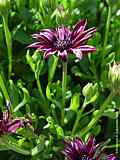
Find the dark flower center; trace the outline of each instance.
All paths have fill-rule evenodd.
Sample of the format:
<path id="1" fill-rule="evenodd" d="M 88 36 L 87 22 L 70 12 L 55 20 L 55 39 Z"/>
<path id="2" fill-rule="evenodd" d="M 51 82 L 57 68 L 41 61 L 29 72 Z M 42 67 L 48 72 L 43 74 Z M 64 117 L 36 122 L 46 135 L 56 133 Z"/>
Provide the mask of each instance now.
<path id="1" fill-rule="evenodd" d="M 85 155 L 81 156 L 83 157 L 78 156 L 75 160 L 89 160 L 89 158 Z"/>
<path id="2" fill-rule="evenodd" d="M 65 39 L 63 40 L 57 39 L 55 45 L 55 47 L 61 51 L 61 52 L 68 48 L 70 45 L 70 40 L 69 39 Z"/>

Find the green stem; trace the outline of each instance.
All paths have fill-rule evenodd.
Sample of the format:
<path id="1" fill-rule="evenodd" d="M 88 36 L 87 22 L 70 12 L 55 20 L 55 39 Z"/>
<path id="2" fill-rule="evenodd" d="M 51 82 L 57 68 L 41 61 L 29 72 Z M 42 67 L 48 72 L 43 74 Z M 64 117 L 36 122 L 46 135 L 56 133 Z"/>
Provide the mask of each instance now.
<path id="1" fill-rule="evenodd" d="M 114 145 L 110 145 L 103 147 L 106 148 L 116 148 L 120 147 L 120 144 L 112 144 Z"/>
<path id="2" fill-rule="evenodd" d="M 8 59 L 9 63 L 8 68 L 8 78 L 12 77 L 11 76 L 12 68 L 12 43 L 11 34 L 8 27 L 8 19 L 7 15 L 3 15 L 2 17 L 3 19 L 3 23 L 5 35 L 7 47 L 8 53 Z"/>
<path id="3" fill-rule="evenodd" d="M 103 47 L 103 59 L 105 55 L 104 54 L 105 54 L 105 50 L 107 45 L 108 38 L 110 25 L 111 16 L 112 12 L 112 8 L 110 4 L 108 4 L 108 15 L 106 25 L 105 34 Z"/>
<path id="4" fill-rule="evenodd" d="M 44 112 L 48 114 L 48 104 L 42 91 L 42 90 L 39 78 L 36 76 L 35 75 L 36 79 L 37 85 L 40 96 L 42 100 L 44 111 Z"/>
<path id="5" fill-rule="evenodd" d="M 66 90 L 67 76 L 67 62 L 63 62 L 63 66 L 62 77 L 62 102 L 61 115 L 61 125 L 65 124 L 64 123 L 65 109 L 65 104 L 66 94 Z"/>
<path id="6" fill-rule="evenodd" d="M 36 78 L 36 80 L 39 92 L 41 99 L 42 97 L 43 102 L 45 102 L 45 98 L 43 94 L 40 82 L 39 78 Z"/>
<path id="7" fill-rule="evenodd" d="M 77 116 L 75 122 L 73 126 L 72 133 L 73 136 L 74 134 L 75 133 L 77 128 L 79 124 L 79 121 L 84 110 L 86 106 L 84 102 L 81 108 L 77 114 Z"/>
<path id="8" fill-rule="evenodd" d="M 5 85 L 4 82 L 1 72 L 0 75 L 0 87 L 4 95 L 6 101 L 6 105 L 10 104 L 11 106 L 11 101 L 8 93 Z M 12 112 L 12 105 L 10 108 Z"/>
<path id="9" fill-rule="evenodd" d="M 56 113 L 54 104 L 51 105 L 52 110 L 52 114 L 54 119 L 57 124 L 59 124 Z"/>
<path id="10" fill-rule="evenodd" d="M 100 110 L 98 114 L 90 121 L 86 128 L 84 128 L 81 132 L 81 134 L 82 132 L 81 137 L 85 135 L 85 134 L 91 130 L 91 128 L 93 128 L 97 123 L 101 117 L 106 107 L 106 106 L 111 100 L 113 96 L 113 95 L 112 91 L 109 96 L 107 98 L 103 104 L 100 108 Z"/>

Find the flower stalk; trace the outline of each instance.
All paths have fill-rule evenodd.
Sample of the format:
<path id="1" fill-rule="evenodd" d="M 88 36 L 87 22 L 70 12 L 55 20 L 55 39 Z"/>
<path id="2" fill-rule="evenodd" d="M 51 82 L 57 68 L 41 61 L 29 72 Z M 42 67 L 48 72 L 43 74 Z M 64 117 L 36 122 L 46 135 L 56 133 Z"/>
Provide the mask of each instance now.
<path id="1" fill-rule="evenodd" d="M 39 92 L 40 96 L 45 103 L 45 98 L 43 94 L 40 82 L 39 78 L 36 78 L 37 85 Z"/>
<path id="2" fill-rule="evenodd" d="M 74 135 L 78 126 L 80 119 L 84 110 L 86 106 L 86 104 L 84 102 L 81 108 L 77 114 L 77 116 L 75 122 L 73 126 L 72 133 L 72 135 Z"/>
<path id="3" fill-rule="evenodd" d="M 104 54 L 105 54 L 105 50 L 107 45 L 109 32 L 110 24 L 111 17 L 112 11 L 112 7 L 110 3 L 108 3 L 108 14 L 106 24 L 105 34 L 103 47 L 103 59 L 105 55 Z"/>
<path id="4" fill-rule="evenodd" d="M 105 109 L 107 104 L 109 104 L 109 103 L 111 100 L 113 96 L 113 95 L 112 91 L 104 102 L 102 106 L 101 106 L 99 111 L 98 114 L 96 114 L 94 118 L 90 121 L 86 128 L 84 128 L 81 132 L 81 138 L 83 136 L 90 131 L 90 129 L 94 127 L 97 123 L 101 117 Z"/>
<path id="5" fill-rule="evenodd" d="M 5 15 L 2 15 L 3 20 L 3 24 L 5 35 L 6 42 L 8 53 L 8 64 L 9 62 L 8 67 L 8 78 L 10 79 L 12 71 L 12 43 L 11 34 L 8 27 L 8 15 L 4 14 Z"/>
<path id="6" fill-rule="evenodd" d="M 40 81 L 38 76 L 35 75 L 35 78 L 36 80 L 39 93 L 42 100 L 44 112 L 47 113 L 48 113 L 48 105 L 45 97 L 42 90 Z"/>
<path id="7" fill-rule="evenodd" d="M 66 91 L 67 77 L 67 61 L 65 61 L 64 63 L 63 61 L 63 65 L 62 78 L 62 102 L 61 115 L 61 123 L 62 127 L 64 123 L 65 109 L 65 103 L 66 99 L 65 101 L 66 97 Z"/>

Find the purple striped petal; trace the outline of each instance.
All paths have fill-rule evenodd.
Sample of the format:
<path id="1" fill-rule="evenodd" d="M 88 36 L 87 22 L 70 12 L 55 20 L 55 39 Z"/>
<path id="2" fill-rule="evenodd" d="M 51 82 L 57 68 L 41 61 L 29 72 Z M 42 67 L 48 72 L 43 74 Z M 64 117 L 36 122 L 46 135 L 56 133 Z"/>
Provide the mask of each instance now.
<path id="1" fill-rule="evenodd" d="M 96 51 L 96 48 L 92 46 L 88 45 L 82 45 L 84 46 L 80 46 L 80 50 L 83 52 L 92 52 Z"/>
<path id="2" fill-rule="evenodd" d="M 44 58 L 46 58 L 46 59 L 50 57 L 52 55 L 56 54 L 56 51 L 49 51 L 51 50 L 44 52 Z"/>
<path id="3" fill-rule="evenodd" d="M 58 51 L 58 55 L 62 60 L 66 60 L 67 58 L 67 51 L 65 50 L 62 52 Z"/>
<path id="4" fill-rule="evenodd" d="M 23 123 L 22 124 L 22 120 L 17 120 L 17 119 L 13 121 L 12 121 L 5 125 L 8 127 L 8 132 L 13 133 L 15 133 L 18 128 L 22 127 Z"/>
<path id="5" fill-rule="evenodd" d="M 40 42 L 36 42 L 32 44 L 27 47 L 28 48 L 38 48 L 40 46 Z"/>
<path id="6" fill-rule="evenodd" d="M 52 43 L 53 39 L 53 37 L 48 36 L 40 34 L 38 35 L 39 34 L 34 34 L 33 37 L 34 38 L 38 40 L 42 43 L 49 43 L 47 44 Z"/>
<path id="7" fill-rule="evenodd" d="M 73 47 L 75 47 L 79 45 L 83 42 L 87 40 L 93 36 L 92 32 L 93 33 L 96 32 L 96 28 L 94 27 L 85 31 L 80 34 L 77 35 L 72 41 Z"/>
<path id="8" fill-rule="evenodd" d="M 107 156 L 107 160 L 117 160 L 117 157 L 113 154 L 111 154 Z"/>
<path id="9" fill-rule="evenodd" d="M 83 32 L 87 23 L 87 20 L 80 20 L 75 26 L 72 32 L 72 36 L 73 38 L 77 36 L 78 33 Z"/>
<path id="10" fill-rule="evenodd" d="M 89 153 L 93 147 L 94 147 L 95 143 L 94 144 L 95 140 L 92 136 L 90 137 L 89 138 L 87 142 L 87 145 L 86 146 Z"/>
<path id="11" fill-rule="evenodd" d="M 56 38 L 62 41 L 69 37 L 71 33 L 69 29 L 63 26 L 64 27 L 60 27 L 56 29 Z"/>
<path id="12" fill-rule="evenodd" d="M 90 35 L 86 36 L 88 35 L 85 36 L 81 39 L 73 43 L 72 47 L 75 48 L 79 47 L 79 46 L 84 44 L 88 39 L 92 37 L 92 35 Z"/>
<path id="13" fill-rule="evenodd" d="M 94 27 L 91 28 L 84 31 L 85 34 L 91 34 L 96 32 L 98 30 Z"/>
<path id="14" fill-rule="evenodd" d="M 79 49 L 71 49 L 74 54 L 75 54 L 78 59 L 82 59 L 82 55 L 83 57 L 81 50 Z"/>

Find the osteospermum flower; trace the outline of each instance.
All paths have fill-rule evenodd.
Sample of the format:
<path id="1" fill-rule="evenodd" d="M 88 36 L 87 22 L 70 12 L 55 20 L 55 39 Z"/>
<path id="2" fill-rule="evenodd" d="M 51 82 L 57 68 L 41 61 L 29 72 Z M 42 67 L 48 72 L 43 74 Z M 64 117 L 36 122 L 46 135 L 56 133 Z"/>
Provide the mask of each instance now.
<path id="1" fill-rule="evenodd" d="M 25 125 L 25 121 L 22 119 L 12 119 L 8 111 L 4 112 L 1 111 L 0 114 L 0 135 L 8 134 L 11 133 L 15 133 L 17 129 L 24 126 Z"/>
<path id="2" fill-rule="evenodd" d="M 96 48 L 90 45 L 86 45 L 86 41 L 92 37 L 94 32 L 96 32 L 96 28 L 95 27 L 85 30 L 85 29 L 87 22 L 86 20 L 80 20 L 75 26 L 72 31 L 68 28 L 64 26 L 59 27 L 55 29 L 44 29 L 40 32 L 36 34 L 33 34 L 33 39 L 34 37 L 37 41 L 29 46 L 30 47 L 35 48 L 40 51 L 44 52 L 44 57 L 46 58 L 57 53 L 59 57 L 63 60 L 66 60 L 68 56 L 69 53 L 71 53 L 75 54 L 78 59 L 81 59 L 83 55 L 83 53 L 93 52 L 96 51 Z"/>
<path id="3" fill-rule="evenodd" d="M 74 140 L 65 141 L 65 148 L 63 152 L 62 152 L 65 156 L 67 159 L 68 160 L 102 160 L 101 156 L 102 158 L 103 149 L 99 149 L 100 145 L 98 143 L 96 146 L 95 141 L 95 140 L 92 136 L 88 139 L 87 143 L 85 143 L 81 140 L 83 139 L 78 138 L 72 139 Z M 106 157 L 106 160 L 117 160 L 117 158 L 112 154 L 110 155 L 104 157 L 104 158 Z"/>
<path id="4" fill-rule="evenodd" d="M 118 160 L 118 158 L 115 158 L 117 157 L 113 154 L 111 154 L 107 156 L 107 160 Z"/>

